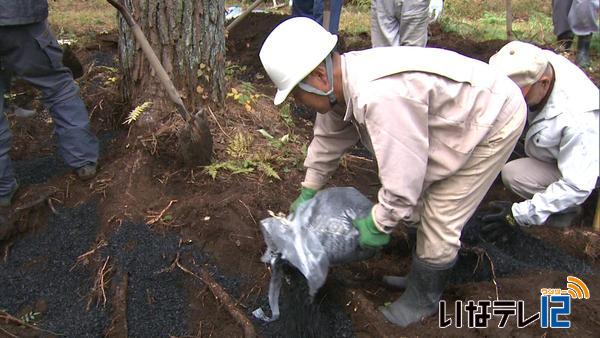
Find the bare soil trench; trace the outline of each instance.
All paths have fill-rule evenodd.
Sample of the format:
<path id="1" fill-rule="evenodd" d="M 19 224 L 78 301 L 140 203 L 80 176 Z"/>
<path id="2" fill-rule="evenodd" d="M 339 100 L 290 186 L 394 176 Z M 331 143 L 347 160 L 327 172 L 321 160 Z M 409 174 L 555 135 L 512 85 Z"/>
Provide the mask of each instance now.
<path id="1" fill-rule="evenodd" d="M 281 181 L 260 174 L 208 176 L 201 168 L 183 168 L 172 146 L 175 138 L 133 140 L 121 123 L 128 111 L 121 99 L 116 81 L 116 38 L 107 34 L 90 46 L 79 46 L 74 50 L 84 65 L 84 74 L 79 81 L 95 130 L 103 142 L 99 174 L 92 182 L 80 183 L 56 155 L 51 125 L 45 112 L 28 121 L 9 116 L 13 124 L 13 157 L 22 189 L 17 199 L 23 202 L 42 191 L 55 190 L 51 205 L 43 204 L 18 214 L 18 234 L 0 245 L 0 336 L 43 337 L 61 334 L 70 337 L 124 336 L 139 337 L 239 337 L 245 333 L 221 299 L 217 299 L 206 277 L 206 273 L 232 297 L 231 304 L 247 316 L 260 305 L 265 307 L 270 273 L 260 259 L 265 247 L 257 222 L 268 216 L 268 210 L 285 212 L 295 196 L 303 174 L 297 167 L 280 173 Z M 314 303 L 307 302 L 306 286 L 293 270 L 282 292 L 282 319 L 269 325 L 252 320 L 252 328 L 261 336 L 327 337 L 332 336 L 474 336 L 505 335 L 596 336 L 600 317 L 599 236 L 590 231 L 596 195 L 586 203 L 584 217 L 569 231 L 537 227 L 509 236 L 505 242 L 496 244 L 484 243 L 478 238 L 476 218 L 470 225 L 452 283 L 443 296 L 449 303 L 457 300 L 524 299 L 528 315 L 539 309 L 539 289 L 543 287 L 565 287 L 567 274 L 574 274 L 585 280 L 593 298 L 574 302 L 570 330 L 543 330 L 537 323 L 520 330 L 513 319 L 504 330 L 495 327 L 497 320 L 488 329 L 439 329 L 437 316 L 403 329 L 387 324 L 375 308 L 398 297 L 402 293 L 382 287 L 381 276 L 388 274 L 407 274 L 413 239 L 397 231 L 391 245 L 371 260 L 334 268 Z M 231 81 L 248 81 L 267 96 L 274 92 L 259 63 L 257 51 L 271 29 L 285 17 L 255 13 L 230 33 L 227 43 L 229 61 L 246 68 L 238 70 Z M 216 152 L 223 151 L 229 136 L 237 130 L 255 131 L 264 128 L 274 135 L 286 134 L 286 128 L 268 98 L 260 98 L 254 114 L 232 101 L 211 120 Z M 349 155 L 334 177 L 330 186 L 354 186 L 374 201 L 379 185 L 373 161 Z M 505 41 L 473 42 L 433 27 L 430 44 L 486 61 Z M 342 36 L 341 51 L 367 48 L 369 36 Z M 311 136 L 311 123 L 294 116 L 295 134 L 307 143 Z M 516 199 L 498 183 L 494 185 L 485 200 Z M 17 103 L 38 95 L 20 83 L 14 89 Z M 599 74 L 591 74 L 597 84 Z"/>

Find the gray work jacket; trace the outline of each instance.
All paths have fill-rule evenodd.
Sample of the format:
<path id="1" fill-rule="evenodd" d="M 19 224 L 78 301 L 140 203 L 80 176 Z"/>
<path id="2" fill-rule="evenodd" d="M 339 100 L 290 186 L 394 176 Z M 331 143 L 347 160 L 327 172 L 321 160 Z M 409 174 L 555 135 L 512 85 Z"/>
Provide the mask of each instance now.
<path id="1" fill-rule="evenodd" d="M 35 23 L 44 21 L 48 16 L 48 4 L 47 0 L 0 0 L 0 26 L 11 26 Z"/>

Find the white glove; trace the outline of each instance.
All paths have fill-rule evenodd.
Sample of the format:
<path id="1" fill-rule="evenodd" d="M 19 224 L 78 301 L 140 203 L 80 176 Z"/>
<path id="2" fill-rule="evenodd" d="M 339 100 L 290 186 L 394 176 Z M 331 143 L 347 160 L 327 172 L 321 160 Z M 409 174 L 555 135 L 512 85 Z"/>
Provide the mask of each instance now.
<path id="1" fill-rule="evenodd" d="M 429 14 L 430 22 L 434 22 L 437 21 L 442 14 L 443 10 L 443 0 L 430 0 L 429 10 Z"/>

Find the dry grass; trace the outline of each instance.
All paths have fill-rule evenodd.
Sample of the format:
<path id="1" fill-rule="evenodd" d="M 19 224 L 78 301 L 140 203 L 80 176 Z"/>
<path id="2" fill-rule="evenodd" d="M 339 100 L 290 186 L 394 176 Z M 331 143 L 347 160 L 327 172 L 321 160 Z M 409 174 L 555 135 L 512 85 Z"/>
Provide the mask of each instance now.
<path id="1" fill-rule="evenodd" d="M 113 30 L 117 27 L 116 16 L 116 11 L 106 0 L 56 0 L 49 1 L 50 11 L 49 19 L 57 38 L 74 38 L 106 32 Z"/>

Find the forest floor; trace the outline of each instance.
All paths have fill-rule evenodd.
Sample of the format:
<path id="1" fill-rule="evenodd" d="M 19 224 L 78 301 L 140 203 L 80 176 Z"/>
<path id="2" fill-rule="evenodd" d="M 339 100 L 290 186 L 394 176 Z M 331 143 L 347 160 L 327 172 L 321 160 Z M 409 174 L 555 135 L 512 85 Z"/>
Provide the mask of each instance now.
<path id="1" fill-rule="evenodd" d="M 227 42 L 228 87 L 249 88 L 258 95 L 250 111 L 229 97 L 225 108 L 211 115 L 211 128 L 214 132 L 216 161 L 227 161 L 226 152 L 238 135 L 254 135 L 248 153 L 273 145 L 255 132 L 261 128 L 277 138 L 292 134 L 289 149 L 279 144 L 265 160 L 278 172 L 279 179 L 258 170 L 237 176 L 221 169 L 213 178 L 202 168 L 182 167 L 170 139 L 137 140 L 145 146 L 136 149 L 123 122 L 128 110 L 119 93 L 116 32 L 104 33 L 93 43 L 72 48 L 84 66 L 83 76 L 78 81 L 87 104 L 94 129 L 101 140 L 102 153 L 97 178 L 83 183 L 63 164 L 55 149 L 51 120 L 35 101 L 40 114 L 30 120 L 9 115 L 13 128 L 13 149 L 11 154 L 21 186 L 16 205 L 23 205 L 43 192 L 52 196 L 49 201 L 17 212 L 18 233 L 0 245 L 0 336 L 41 337 L 63 335 L 69 337 L 211 337 L 243 336 L 243 329 L 208 286 L 207 273 L 235 300 L 231 304 L 250 319 L 252 310 L 266 305 L 270 271 L 260 260 L 265 246 L 258 224 L 270 211 L 285 212 L 296 195 L 303 176 L 300 147 L 311 139 L 311 122 L 273 107 L 270 96 L 275 92 L 258 61 L 258 50 L 269 32 L 286 17 L 272 14 L 253 14 L 229 34 Z M 536 226 L 510 236 L 502 243 L 481 243 L 476 234 L 477 218 L 469 223 L 475 232 L 467 235 L 452 282 L 442 297 L 451 305 L 456 300 L 524 300 L 527 316 L 539 311 L 540 288 L 566 288 L 566 275 L 580 276 L 591 290 L 591 299 L 572 302 L 571 329 L 542 329 L 538 323 L 518 329 L 514 316 L 502 330 L 494 316 L 488 328 L 464 329 L 439 327 L 437 316 L 403 329 L 388 324 L 375 309 L 402 294 L 382 286 L 381 277 L 388 274 L 407 274 L 414 239 L 396 232 L 391 244 L 374 259 L 333 268 L 327 282 L 311 304 L 302 280 L 293 272 L 281 295 L 282 318 L 268 325 L 251 318 L 252 327 L 262 336 L 351 336 L 370 337 L 393 336 L 597 336 L 600 319 L 600 259 L 600 236 L 591 227 L 597 193 L 584 204 L 584 216 L 572 227 L 565 230 Z M 375 164 L 365 156 L 347 156 L 329 186 L 353 186 L 375 201 L 379 185 Z M 449 49 L 485 61 L 507 41 L 474 42 L 432 27 L 429 46 Z M 340 51 L 364 49 L 370 45 L 369 35 L 341 36 Z M 484 200 L 517 199 L 497 181 Z M 23 84 L 16 84 L 14 102 L 26 102 L 39 95 Z M 600 81 L 600 73 L 589 74 L 597 85 Z M 135 156 L 136 150 L 148 156 Z M 300 110 L 289 104 L 290 111 Z"/>

